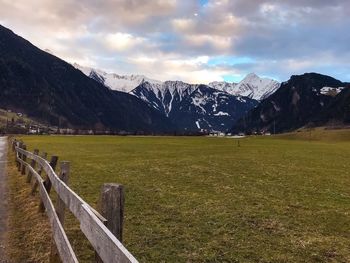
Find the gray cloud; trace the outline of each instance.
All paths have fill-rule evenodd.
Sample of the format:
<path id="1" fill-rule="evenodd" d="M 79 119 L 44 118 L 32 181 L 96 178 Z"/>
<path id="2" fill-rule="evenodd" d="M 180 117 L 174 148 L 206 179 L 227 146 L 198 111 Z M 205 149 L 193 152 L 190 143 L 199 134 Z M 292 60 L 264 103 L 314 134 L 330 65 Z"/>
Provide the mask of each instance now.
<path id="1" fill-rule="evenodd" d="M 347 12 L 350 8 L 350 1 L 344 0 L 287 0 L 283 1 L 271 0 L 210 0 L 205 6 L 201 6 L 197 0 L 180 1 L 172 0 L 107 0 L 103 1 L 89 0 L 82 1 L 68 0 L 31 0 L 30 4 L 24 0 L 0 0 L 0 22 L 31 41 L 43 49 L 47 48 L 66 60 L 121 73 L 139 73 L 162 79 L 171 78 L 178 78 L 188 81 L 198 81 L 202 82 L 219 79 L 226 75 L 242 76 L 252 71 L 262 75 L 275 77 L 283 80 L 292 74 L 298 74 L 307 71 L 318 71 L 331 74 L 343 80 L 349 80 L 350 67 L 344 59 L 350 57 L 348 45 L 350 38 L 348 27 L 350 20 Z M 209 59 L 225 57 L 232 58 L 248 57 L 253 62 L 242 64 L 226 63 L 211 65 Z"/>

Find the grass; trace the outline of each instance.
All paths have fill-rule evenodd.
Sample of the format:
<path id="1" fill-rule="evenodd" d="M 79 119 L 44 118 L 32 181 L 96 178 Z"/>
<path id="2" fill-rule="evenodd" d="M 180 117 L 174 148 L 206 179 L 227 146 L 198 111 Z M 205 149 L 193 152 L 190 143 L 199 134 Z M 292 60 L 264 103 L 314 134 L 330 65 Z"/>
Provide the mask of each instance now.
<path id="1" fill-rule="evenodd" d="M 8 252 L 9 262 L 48 262 L 51 242 L 51 232 L 49 224 L 45 214 L 38 213 L 38 197 L 31 196 L 29 187 L 24 176 L 20 176 L 14 161 L 14 154 L 10 149 L 8 152 L 8 165 L 7 165 L 10 202 L 9 225 L 9 231 L 8 236 L 10 248 Z"/>
<path id="2" fill-rule="evenodd" d="M 90 204 L 97 205 L 101 184 L 111 182 L 122 183 L 126 188 L 126 201 L 124 243 L 131 253 L 142 262 L 350 262 L 350 256 L 350 161 L 350 131 L 331 131 L 313 130 L 311 136 L 308 132 L 272 137 L 251 137 L 240 140 L 240 147 L 235 139 L 225 138 L 183 137 L 43 136 L 27 136 L 23 138 L 30 150 L 35 148 L 59 155 L 60 160 L 71 160 L 70 186 Z M 70 219 L 67 223 L 67 230 L 74 246 L 79 249 L 79 256 L 82 261 L 91 261 L 93 255 L 80 243 L 79 226 Z"/>

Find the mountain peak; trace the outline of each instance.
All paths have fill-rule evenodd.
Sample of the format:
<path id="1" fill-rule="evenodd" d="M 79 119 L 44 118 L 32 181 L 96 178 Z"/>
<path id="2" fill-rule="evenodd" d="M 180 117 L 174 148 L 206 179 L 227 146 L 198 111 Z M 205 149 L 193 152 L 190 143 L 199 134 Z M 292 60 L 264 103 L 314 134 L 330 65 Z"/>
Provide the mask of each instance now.
<path id="1" fill-rule="evenodd" d="M 129 93 L 136 87 L 141 84 L 145 82 L 153 83 L 157 84 L 161 84 L 162 82 L 149 78 L 143 75 L 131 74 L 133 75 L 120 75 L 113 73 L 107 73 L 101 70 L 96 69 L 82 66 L 74 62 L 73 66 L 81 71 L 86 75 L 92 78 L 110 88 L 110 89 Z"/>
<path id="2" fill-rule="evenodd" d="M 333 118 L 339 121 L 350 122 L 350 114 L 344 110 L 348 104 L 350 96 L 347 97 L 347 93 L 346 84 L 329 76 L 323 75 L 316 73 L 307 73 L 300 75 L 294 75 L 287 81 L 282 83 L 281 88 L 272 95 L 263 101 L 236 124 L 234 131 L 259 131 L 282 132 L 291 131 L 311 124 L 316 125 L 325 123 Z"/>
<path id="3" fill-rule="evenodd" d="M 250 73 L 242 80 L 247 79 L 253 79 L 260 78 L 258 75 L 252 72 L 253 73 Z"/>
<path id="4" fill-rule="evenodd" d="M 249 73 L 242 81 L 238 83 L 218 82 L 213 82 L 208 85 L 214 88 L 223 91 L 236 96 L 244 96 L 249 97 L 256 100 L 262 100 L 264 99 L 276 91 L 280 87 L 280 83 L 272 79 L 265 78 L 261 78 L 254 73 Z"/>

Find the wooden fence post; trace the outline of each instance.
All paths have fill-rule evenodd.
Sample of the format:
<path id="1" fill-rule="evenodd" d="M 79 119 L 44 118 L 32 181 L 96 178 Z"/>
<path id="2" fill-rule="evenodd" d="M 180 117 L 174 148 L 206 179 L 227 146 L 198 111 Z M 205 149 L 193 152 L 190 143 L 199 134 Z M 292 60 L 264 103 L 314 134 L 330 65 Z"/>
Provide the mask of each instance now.
<path id="1" fill-rule="evenodd" d="M 13 146 L 13 151 L 14 149 L 15 157 L 14 155 L 16 165 L 18 168 L 18 163 L 17 158 L 18 152 L 17 154 L 16 147 L 20 146 L 19 145 L 19 142 L 15 139 Z"/>
<path id="2" fill-rule="evenodd" d="M 60 163 L 60 174 L 58 175 L 61 180 L 66 184 L 68 184 L 69 179 L 70 167 L 70 163 L 66 161 L 64 161 Z M 61 198 L 59 196 L 57 197 L 56 210 L 57 216 L 63 226 L 64 226 L 65 212 L 65 205 Z M 57 263 L 61 262 L 61 260 L 58 252 L 57 247 L 53 239 L 52 238 L 51 247 L 50 262 L 53 263 Z"/>
<path id="3" fill-rule="evenodd" d="M 106 218 L 107 222 L 105 224 L 108 229 L 113 233 L 120 242 L 122 242 L 123 230 L 124 205 L 125 200 L 124 193 L 124 189 L 123 185 L 115 184 L 104 184 L 101 189 L 100 206 L 100 211 L 102 216 Z M 95 252 L 95 262 L 98 263 L 103 262 Z"/>
<path id="4" fill-rule="evenodd" d="M 70 162 L 66 161 L 64 161 L 60 163 L 60 171 L 59 178 L 67 185 L 68 185 L 70 172 Z M 56 209 L 57 215 L 63 227 L 64 224 L 65 210 L 65 205 L 63 201 L 58 197 L 57 202 L 57 207 Z"/>
<path id="5" fill-rule="evenodd" d="M 115 235 L 120 242 L 122 242 L 123 223 L 124 209 L 124 204 L 125 200 L 124 195 L 124 189 L 123 185 L 115 184 L 105 184 L 102 186 L 101 199 L 101 214 L 108 220 L 106 225 L 109 230 Z"/>
<path id="6" fill-rule="evenodd" d="M 30 183 L 32 178 L 32 174 L 28 169 L 28 173 L 26 182 L 29 183 Z M 36 165 L 36 161 L 34 159 L 30 162 L 32 163 L 30 164 L 33 169 L 35 170 Z M 34 149 L 34 155 L 38 155 L 39 154 L 39 150 L 38 149 Z"/>
<path id="7" fill-rule="evenodd" d="M 12 142 L 12 150 L 14 153 L 15 149 L 17 143 L 17 139 L 14 139 Z"/>
<path id="8" fill-rule="evenodd" d="M 46 178 L 44 182 L 44 185 L 47 192 L 49 195 L 52 185 L 52 184 L 48 176 L 46 174 Z M 55 169 L 57 164 L 58 158 L 58 156 L 53 156 L 51 157 L 50 166 L 51 166 L 54 171 Z M 39 212 L 45 212 L 45 207 L 43 202 L 41 201 L 40 200 L 39 208 Z"/>
<path id="9" fill-rule="evenodd" d="M 33 183 L 31 194 L 34 195 L 36 190 L 38 186 L 38 181 L 36 180 L 34 180 L 34 185 Z M 39 165 L 39 167 L 38 172 L 37 172 L 40 177 L 43 170 L 42 166 Z M 41 157 L 44 159 L 48 158 L 47 157 L 47 153 L 45 152 L 43 152 Z"/>
<path id="10" fill-rule="evenodd" d="M 14 158 L 16 166 L 17 167 L 18 167 L 18 163 L 17 159 L 18 153 L 15 149 L 14 156 Z M 18 147 L 18 144 L 17 141 L 15 147 Z"/>
<path id="11" fill-rule="evenodd" d="M 18 168 L 18 172 L 22 171 L 21 170 L 21 162 L 17 161 Z M 18 148 L 22 148 L 23 144 L 23 143 L 21 140 L 18 145 Z M 20 153 L 18 153 L 18 158 L 21 159 L 22 159 L 22 154 Z"/>
<path id="12" fill-rule="evenodd" d="M 22 164 L 21 170 L 21 174 L 24 175 L 25 175 L 26 167 L 26 165 L 24 164 Z M 26 162 L 27 158 L 25 154 L 22 154 L 22 159 L 25 163 Z M 23 150 L 26 150 L 27 149 L 25 144 L 23 144 L 22 147 Z"/>

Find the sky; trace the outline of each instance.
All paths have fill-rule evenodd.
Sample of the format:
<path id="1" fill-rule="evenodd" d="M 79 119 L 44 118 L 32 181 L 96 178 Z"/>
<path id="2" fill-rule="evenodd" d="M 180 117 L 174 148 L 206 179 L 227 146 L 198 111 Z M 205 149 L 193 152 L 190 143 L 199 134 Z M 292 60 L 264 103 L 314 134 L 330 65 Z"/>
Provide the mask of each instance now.
<path id="1" fill-rule="evenodd" d="M 119 74 L 143 74 L 150 78 L 161 80 L 180 80 L 192 83 L 207 83 L 213 81 L 240 81 L 247 74 L 253 72 L 263 77 L 269 77 L 282 81 L 288 80 L 291 75 L 309 72 L 317 72 L 330 75 L 343 81 L 350 81 L 350 0 L 191 0 L 29 0 L 0 0 L 0 24 L 9 28 L 43 50 L 47 49 L 57 56 L 69 62 L 92 67 Z"/>

